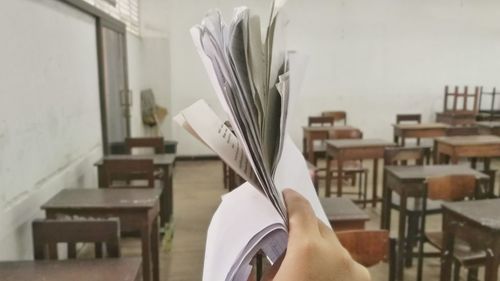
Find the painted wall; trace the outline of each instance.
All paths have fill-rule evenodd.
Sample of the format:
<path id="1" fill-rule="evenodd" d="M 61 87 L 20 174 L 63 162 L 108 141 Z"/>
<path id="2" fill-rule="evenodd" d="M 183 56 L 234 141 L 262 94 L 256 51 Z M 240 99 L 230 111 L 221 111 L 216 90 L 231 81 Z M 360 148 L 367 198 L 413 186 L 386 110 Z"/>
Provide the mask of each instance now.
<path id="1" fill-rule="evenodd" d="M 0 46 L 0 243 L 0 260 L 32 258 L 31 241 L 31 220 L 42 215 L 39 207 L 62 188 L 72 188 L 93 187 L 97 185 L 94 163 L 102 154 L 101 130 L 98 86 L 95 23 L 94 19 L 57 1 L 51 0 L 4 0 L 0 12 L 0 32 L 2 39 Z"/>
<path id="2" fill-rule="evenodd" d="M 350 0 L 288 0 L 287 12 L 290 19 L 288 39 L 289 47 L 309 56 L 309 62 L 303 86 L 303 95 L 299 101 L 300 106 L 291 118 L 290 130 L 293 138 L 298 145 L 302 136 L 301 127 L 307 123 L 307 116 L 318 114 L 324 110 L 344 110 L 348 112 L 349 123 L 362 129 L 366 138 L 392 139 L 391 125 L 397 113 L 421 113 L 426 121 L 433 120 L 435 111 L 442 108 L 443 89 L 446 84 L 493 87 L 500 87 L 500 59 L 500 25 L 497 20 L 500 16 L 500 2 L 493 0 L 430 0 L 414 1 L 386 0 L 372 1 Z M 219 7 L 229 21 L 233 7 L 248 5 L 266 18 L 269 1 L 255 0 L 244 1 L 214 0 L 201 1 L 187 0 L 171 0 L 169 8 L 172 97 L 172 113 L 176 113 L 200 98 L 204 98 L 220 112 L 214 93 L 194 48 L 188 31 L 191 26 L 199 22 L 208 9 Z M 212 153 L 181 129 L 173 125 L 173 135 L 179 142 L 179 154 L 192 155 Z"/>

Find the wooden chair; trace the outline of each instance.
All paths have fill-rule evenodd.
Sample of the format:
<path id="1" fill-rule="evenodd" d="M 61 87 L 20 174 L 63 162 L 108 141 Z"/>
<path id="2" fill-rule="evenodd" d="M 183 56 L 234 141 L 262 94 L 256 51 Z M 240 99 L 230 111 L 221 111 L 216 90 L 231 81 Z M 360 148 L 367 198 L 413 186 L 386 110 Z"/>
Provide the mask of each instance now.
<path id="1" fill-rule="evenodd" d="M 154 165 L 152 159 L 105 159 L 103 163 L 103 169 L 104 175 L 103 179 L 106 186 L 104 187 L 117 188 L 151 188 L 155 187 Z M 136 185 L 130 181 L 137 181 L 146 182 L 146 185 Z"/>
<path id="2" fill-rule="evenodd" d="M 384 166 L 401 166 L 414 165 L 421 166 L 424 164 L 424 160 L 427 156 L 428 151 L 423 147 L 392 147 L 384 149 Z M 409 198 L 407 204 L 406 212 L 408 217 L 408 222 L 406 232 L 407 233 L 405 237 L 400 237 L 400 239 L 405 239 L 405 251 L 409 253 L 413 251 L 413 249 L 417 244 L 418 220 L 422 203 L 422 201 L 414 198 Z M 429 214 L 437 214 L 441 213 L 441 204 L 438 202 L 432 201 L 427 204 Z M 389 202 L 389 209 L 401 212 L 399 195 L 395 194 L 392 197 L 392 202 Z M 412 259 L 410 255 L 404 264 L 408 267 L 412 265 Z M 383 185 L 385 189 L 385 173 L 383 179 L 384 183 Z M 386 193 L 382 197 L 387 198 Z"/>
<path id="3" fill-rule="evenodd" d="M 98 259 L 103 257 L 102 244 L 106 245 L 107 256 L 115 258 L 120 256 L 120 225 L 118 219 L 92 220 L 59 220 L 39 219 L 32 222 L 34 258 L 35 260 L 52 259 L 58 259 L 57 246 L 58 243 L 67 243 L 67 253 L 68 259 L 75 259 L 77 255 L 76 243 L 95 243 L 95 255 Z"/>
<path id="4" fill-rule="evenodd" d="M 125 142 L 128 153 L 131 154 L 133 148 L 151 148 L 153 149 L 155 154 L 164 154 L 165 152 L 164 138 L 162 137 L 144 137 L 142 138 L 126 138 Z"/>
<path id="5" fill-rule="evenodd" d="M 464 87 L 464 92 L 459 92 L 459 87 L 455 86 L 453 93 L 447 85 L 445 88 L 445 95 L 444 99 L 443 112 L 436 114 L 436 121 L 452 125 L 473 125 L 476 121 L 476 117 L 478 114 L 478 99 L 480 91 L 480 87 L 475 87 L 474 93 L 469 93 L 468 87 Z"/>
<path id="6" fill-rule="evenodd" d="M 354 194 L 357 194 L 359 199 L 363 198 L 363 207 L 366 207 L 367 197 L 367 181 L 368 169 L 364 168 L 361 161 L 346 161 L 343 165 L 343 170 L 346 176 L 350 176 L 354 186 L 356 183 L 355 179 L 357 174 L 359 177 L 359 182 L 358 191 Z M 329 132 L 329 139 L 341 140 L 344 139 L 363 139 L 363 133 L 358 129 L 346 129 L 344 130 L 335 130 Z M 332 178 L 335 178 L 335 174 L 338 174 L 338 170 L 336 166 L 337 162 L 333 159 L 332 161 L 331 170 L 326 172 L 332 173 Z M 329 187 L 325 187 L 328 189 Z"/>
<path id="7" fill-rule="evenodd" d="M 421 114 L 397 114 L 396 117 L 396 124 L 407 123 L 413 123 L 420 124 L 421 122 Z M 418 147 L 420 144 L 420 138 L 418 138 L 416 139 Z M 396 137 L 394 137 L 395 141 L 394 141 L 396 144 Z"/>
<path id="8" fill-rule="evenodd" d="M 470 175 L 452 175 L 448 176 L 434 177 L 427 179 L 423 197 L 428 199 L 446 201 L 446 202 L 459 201 L 469 198 L 471 199 L 475 197 L 477 183 L 475 177 Z M 455 280 L 459 280 L 460 267 L 463 266 L 469 269 L 468 280 L 477 280 L 477 268 L 485 263 L 487 255 L 484 251 L 473 251 L 474 247 L 459 239 L 456 239 L 454 247 L 455 247 L 454 255 L 455 265 L 454 275 Z M 418 257 L 417 280 L 422 280 L 423 265 L 424 253 L 423 249 L 424 243 L 428 243 L 441 251 L 443 248 L 443 233 L 439 231 L 429 232 L 425 232 L 426 222 L 426 214 L 428 206 L 426 203 L 427 200 L 423 200 L 423 203 L 420 218 L 420 239 Z M 441 255 L 438 252 L 438 257 Z"/>
<path id="9" fill-rule="evenodd" d="M 469 93 L 467 85 L 464 88 L 464 92 L 460 93 L 459 91 L 459 87 L 455 85 L 453 93 L 451 92 L 449 86 L 445 86 L 445 96 L 443 112 L 458 112 L 465 113 L 476 114 L 478 110 L 478 99 L 480 91 L 480 87 L 475 87 L 474 93 Z M 472 100 L 472 108 L 469 108 L 469 100 Z M 459 106 L 459 100 L 463 100 L 461 106 Z M 451 109 L 449 104 L 450 98 L 452 104 Z"/>
<path id="10" fill-rule="evenodd" d="M 350 254 L 355 261 L 366 267 L 371 267 L 378 264 L 383 261 L 389 260 L 389 281 L 395 280 L 396 260 L 396 243 L 395 239 L 389 237 L 389 232 L 385 230 L 356 230 L 352 231 L 342 231 L 336 232 L 337 237 L 342 245 Z"/>
<path id="11" fill-rule="evenodd" d="M 312 117 L 308 117 L 308 126 L 318 126 L 316 125 L 323 126 L 333 126 L 335 121 L 333 117 L 327 116 L 310 116 Z"/>
<path id="12" fill-rule="evenodd" d="M 495 104 L 497 92 L 495 87 L 491 92 L 485 92 L 482 86 L 480 89 L 479 103 L 478 101 L 479 107 L 479 112 L 478 121 L 498 121 L 500 117 L 500 110 Z M 490 103 L 487 107 L 483 109 L 483 102 L 487 99 L 485 98 L 490 97 Z"/>
<path id="13" fill-rule="evenodd" d="M 347 125 L 347 113 L 344 111 L 324 111 L 326 112 L 322 112 L 321 116 L 326 117 L 332 117 L 334 118 L 334 122 L 343 121 L 344 125 Z"/>

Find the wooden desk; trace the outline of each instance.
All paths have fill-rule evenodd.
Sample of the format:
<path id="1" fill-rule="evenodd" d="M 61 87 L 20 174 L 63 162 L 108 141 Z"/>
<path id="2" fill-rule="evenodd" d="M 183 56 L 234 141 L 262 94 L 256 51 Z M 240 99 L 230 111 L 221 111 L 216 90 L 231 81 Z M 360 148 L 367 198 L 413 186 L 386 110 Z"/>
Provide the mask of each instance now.
<path id="1" fill-rule="evenodd" d="M 161 226 L 165 226 L 166 223 L 170 222 L 173 214 L 173 172 L 175 160 L 175 154 L 153 154 L 151 155 L 109 155 L 104 157 L 94 164 L 98 170 L 98 184 L 100 188 L 105 187 L 104 179 L 103 164 L 104 159 L 114 160 L 115 159 L 121 160 L 122 159 L 152 159 L 155 169 L 159 169 L 163 170 L 163 184 L 164 192 L 162 193 L 161 204 Z"/>
<path id="2" fill-rule="evenodd" d="M 446 129 L 450 126 L 442 123 L 422 123 L 420 124 L 393 124 L 394 132 L 394 142 L 398 144 L 400 138 L 402 146 L 405 146 L 405 142 L 406 138 L 433 138 L 437 137 L 446 136 Z"/>
<path id="3" fill-rule="evenodd" d="M 350 126 L 303 126 L 303 153 L 307 158 L 308 154 L 307 147 L 308 147 L 311 140 L 316 135 L 323 136 L 327 139 L 330 132 L 337 130 L 348 130 L 355 129 L 354 127 Z"/>
<path id="4" fill-rule="evenodd" d="M 500 199 L 492 199 L 490 200 L 485 200 L 467 201 L 443 204 L 443 242 L 441 270 L 441 281 L 447 281 L 451 280 L 451 266 L 453 261 L 454 241 L 455 237 L 462 239 L 469 243 L 475 248 L 484 250 L 489 254 L 487 260 L 485 271 L 485 281 L 494 281 L 498 280 L 498 270 L 500 262 Z"/>
<path id="5" fill-rule="evenodd" d="M 66 189 L 61 191 L 41 207 L 46 213 L 46 217 L 50 219 L 56 219 L 60 217 L 90 217 L 94 218 L 111 217 L 118 217 L 120 220 L 120 226 L 122 231 L 140 231 L 141 235 L 143 270 L 143 277 L 144 281 L 159 281 L 159 240 L 158 219 L 160 206 L 159 205 L 159 200 L 162 190 L 157 188 L 149 189 L 96 189 Z"/>
<path id="6" fill-rule="evenodd" d="M 438 122 L 448 124 L 454 126 L 466 125 L 470 125 L 475 124 L 476 120 L 476 117 L 477 113 L 469 111 L 449 111 L 445 112 L 440 112 L 436 113 L 436 122 Z"/>
<path id="7" fill-rule="evenodd" d="M 442 163 L 447 162 L 449 157 L 451 159 L 451 163 L 456 164 L 458 163 L 460 157 L 475 158 L 485 158 L 485 170 L 490 171 L 490 159 L 496 157 L 500 157 L 500 137 L 488 135 L 480 135 L 478 136 L 466 136 L 444 137 L 436 138 L 434 146 L 435 146 L 436 156 L 435 163 Z"/>
<path id="8" fill-rule="evenodd" d="M 335 159 L 337 162 L 337 193 L 338 197 L 342 197 L 343 173 L 343 162 L 350 160 L 358 160 L 373 159 L 373 187 L 372 204 L 375 208 L 378 199 L 377 194 L 378 170 L 378 163 L 379 159 L 383 158 L 385 148 L 396 145 L 388 141 L 373 139 L 350 139 L 348 140 L 330 140 L 326 141 L 326 161 L 327 165 L 326 188 L 326 195 L 328 198 L 331 194 L 331 172 L 327 172 L 331 170 L 331 158 Z"/>
<path id="9" fill-rule="evenodd" d="M 365 222 L 370 219 L 368 215 L 361 209 L 351 200 L 346 198 L 320 198 L 320 201 L 330 222 L 330 223 L 335 231 L 352 230 L 365 229 Z"/>
<path id="10" fill-rule="evenodd" d="M 483 121 L 481 122 L 476 122 L 476 123 L 479 128 L 479 130 L 480 134 L 485 135 L 491 135 L 500 136 L 500 121 L 493 121 L 489 122 L 487 121 Z"/>
<path id="11" fill-rule="evenodd" d="M 138 281 L 142 280 L 141 273 L 141 262 L 140 258 L 119 258 L 117 259 L 103 259 L 81 260 L 66 260 L 34 261 L 14 261 L 0 262 L 0 279 L 4 281 L 31 281 L 35 280 L 54 281 L 61 281 L 65 280 L 76 281 L 107 281 L 111 280 L 122 281 Z"/>
<path id="12" fill-rule="evenodd" d="M 384 173 L 383 202 L 382 207 L 381 228 L 390 230 L 392 193 L 394 191 L 400 196 L 400 200 L 399 204 L 400 208 L 399 215 L 398 238 L 398 257 L 397 264 L 398 280 L 402 280 L 403 276 L 404 263 L 407 256 L 406 252 L 410 251 L 412 247 L 405 248 L 408 237 L 406 237 L 407 212 L 408 198 L 421 198 L 425 182 L 428 177 L 452 175 L 452 174 L 473 175 L 479 180 L 478 190 L 482 193 L 488 193 L 489 189 L 489 177 L 486 175 L 466 166 L 458 165 L 433 165 L 431 166 L 385 166 Z"/>

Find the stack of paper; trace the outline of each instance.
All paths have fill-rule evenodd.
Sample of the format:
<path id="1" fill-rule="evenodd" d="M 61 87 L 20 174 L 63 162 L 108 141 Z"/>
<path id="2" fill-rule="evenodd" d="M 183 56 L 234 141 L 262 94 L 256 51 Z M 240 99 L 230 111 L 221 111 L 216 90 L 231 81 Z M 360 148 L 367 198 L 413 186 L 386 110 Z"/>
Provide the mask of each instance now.
<path id="1" fill-rule="evenodd" d="M 202 99 L 180 113 L 174 118 L 178 123 L 215 152 L 237 173 L 248 182 L 224 197 L 212 221 L 208 232 L 203 279 L 208 281 L 231 280 L 246 280 L 251 271 L 250 261 L 258 251 L 262 251 L 272 264 L 285 250 L 287 243 L 287 214 L 282 195 L 282 189 L 293 188 L 309 200 L 318 217 L 328 225 L 328 221 L 316 195 L 304 158 L 287 134 L 287 117 L 290 105 L 297 95 L 305 65 L 303 57 L 293 52 L 287 52 L 284 38 L 286 21 L 281 12 L 285 0 L 275 0 L 263 42 L 260 19 L 247 8 L 236 8 L 232 22 L 227 26 L 218 10 L 209 12 L 200 24 L 192 28 L 191 32 L 195 45 L 206 68 L 219 100 L 229 118 L 231 129 L 225 125 Z"/>

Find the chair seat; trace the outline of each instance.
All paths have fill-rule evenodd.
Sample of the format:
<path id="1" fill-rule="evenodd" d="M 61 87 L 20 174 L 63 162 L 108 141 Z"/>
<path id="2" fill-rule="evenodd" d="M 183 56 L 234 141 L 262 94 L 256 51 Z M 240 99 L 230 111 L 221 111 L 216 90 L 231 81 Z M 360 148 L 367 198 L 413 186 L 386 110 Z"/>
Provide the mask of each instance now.
<path id="1" fill-rule="evenodd" d="M 363 172 L 367 171 L 367 169 L 363 167 L 362 162 L 360 161 L 344 161 L 343 164 L 343 171 L 346 173 L 356 173 Z M 338 169 L 338 165 L 336 160 L 332 160 L 331 163 L 330 168 L 332 172 L 337 172 Z"/>
<path id="2" fill-rule="evenodd" d="M 455 239 L 454 252 L 454 258 L 458 260 L 463 266 L 468 267 L 472 267 L 480 265 L 485 263 L 487 256 L 485 251 L 472 251 L 470 245 L 464 241 L 459 239 Z M 438 249 L 441 250 L 443 249 L 443 232 L 427 232 L 426 236 L 430 244 L 431 244 Z"/>
<path id="3" fill-rule="evenodd" d="M 422 200 L 416 200 L 416 198 L 411 197 L 407 199 L 407 210 L 411 212 L 420 212 L 422 208 Z M 427 213 L 437 213 L 441 212 L 442 206 L 442 201 L 439 201 L 427 199 Z M 400 204 L 400 196 L 397 194 L 393 194 L 392 197 L 392 205 L 398 208 L 399 208 Z M 418 206 L 417 204 L 418 201 Z"/>

